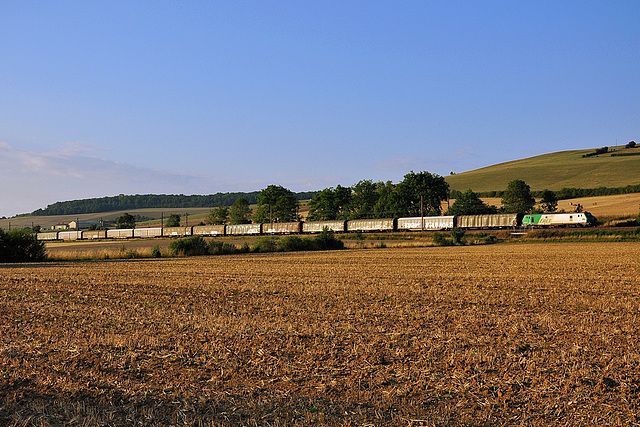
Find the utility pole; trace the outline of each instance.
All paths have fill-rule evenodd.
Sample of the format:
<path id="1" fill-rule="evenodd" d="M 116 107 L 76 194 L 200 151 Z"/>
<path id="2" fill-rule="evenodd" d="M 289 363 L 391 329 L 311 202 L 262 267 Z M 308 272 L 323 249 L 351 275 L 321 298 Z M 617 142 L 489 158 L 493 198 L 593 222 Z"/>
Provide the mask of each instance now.
<path id="1" fill-rule="evenodd" d="M 421 221 L 421 228 L 423 232 L 424 230 L 424 222 L 423 205 L 423 196 L 421 195 L 420 199 L 420 203 Z"/>
<path id="2" fill-rule="evenodd" d="M 185 227 L 188 227 L 188 215 L 189 215 L 187 211 L 185 214 L 186 219 L 186 223 Z"/>

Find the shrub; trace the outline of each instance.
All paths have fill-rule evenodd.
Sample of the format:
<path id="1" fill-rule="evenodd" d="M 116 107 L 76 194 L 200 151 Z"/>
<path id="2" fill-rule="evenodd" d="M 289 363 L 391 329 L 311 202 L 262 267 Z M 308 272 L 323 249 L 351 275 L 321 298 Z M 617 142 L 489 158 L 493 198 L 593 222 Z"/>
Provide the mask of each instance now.
<path id="1" fill-rule="evenodd" d="M 451 232 L 451 239 L 452 243 L 457 245 L 464 244 L 464 241 L 465 231 L 463 230 L 458 227 L 454 227 Z"/>
<path id="2" fill-rule="evenodd" d="M 286 252 L 295 251 L 304 251 L 313 250 L 313 242 L 308 239 L 303 239 L 298 236 L 285 236 L 278 241 L 278 250 Z"/>
<path id="3" fill-rule="evenodd" d="M 156 245 L 155 247 L 154 245 L 151 251 L 151 257 L 156 258 L 160 258 L 162 255 L 159 247 Z"/>
<path id="4" fill-rule="evenodd" d="M 234 245 L 217 240 L 210 240 L 208 247 L 208 253 L 212 255 L 216 255 L 231 254 L 239 252 Z"/>
<path id="5" fill-rule="evenodd" d="M 18 229 L 5 232 L 0 228 L 0 262 L 17 262 L 40 261 L 46 259 L 46 250 L 43 242 L 37 240 L 37 235 L 30 230 L 24 230 Z"/>
<path id="6" fill-rule="evenodd" d="M 587 158 L 585 157 L 590 157 L 608 153 L 608 147 L 604 146 L 606 147 L 599 148 L 594 151 L 594 152 L 585 154 L 581 157 Z"/>
<path id="7" fill-rule="evenodd" d="M 325 227 L 319 235 L 314 238 L 315 245 L 317 250 L 339 250 L 344 248 L 344 243 L 336 238 L 334 232 Z"/>
<path id="8" fill-rule="evenodd" d="M 183 255 L 187 256 L 200 255 L 204 255 L 208 253 L 208 246 L 205 240 L 200 236 L 192 236 L 178 239 L 171 242 L 169 246 L 169 250 L 172 255 Z"/>
<path id="9" fill-rule="evenodd" d="M 447 239 L 445 238 L 443 234 L 439 233 L 434 233 L 432 239 L 434 245 L 439 246 L 448 246 L 452 243 Z"/>
<path id="10" fill-rule="evenodd" d="M 276 252 L 278 249 L 278 238 L 274 237 L 262 237 L 256 241 L 253 248 L 253 252 Z"/>

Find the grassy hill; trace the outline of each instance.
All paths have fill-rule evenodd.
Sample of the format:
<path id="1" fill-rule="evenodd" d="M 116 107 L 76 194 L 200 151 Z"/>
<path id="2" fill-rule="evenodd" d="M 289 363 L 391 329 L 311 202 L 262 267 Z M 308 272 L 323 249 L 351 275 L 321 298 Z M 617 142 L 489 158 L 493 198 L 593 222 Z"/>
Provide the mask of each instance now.
<path id="1" fill-rule="evenodd" d="M 444 177 L 453 190 L 465 191 L 469 188 L 476 192 L 495 191 L 506 189 L 508 182 L 515 179 L 523 179 L 534 191 L 547 189 L 556 191 L 565 188 L 623 187 L 640 183 L 640 148 L 627 149 L 622 147 L 618 148 L 597 156 L 581 157 L 589 153 L 593 153 L 596 149 L 557 152 L 499 164 L 471 171 Z"/>

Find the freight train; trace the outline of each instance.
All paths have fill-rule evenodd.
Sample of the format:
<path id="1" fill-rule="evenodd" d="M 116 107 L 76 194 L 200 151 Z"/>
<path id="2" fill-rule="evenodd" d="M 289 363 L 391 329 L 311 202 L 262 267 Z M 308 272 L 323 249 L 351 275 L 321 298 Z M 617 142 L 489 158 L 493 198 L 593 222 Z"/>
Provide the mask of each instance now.
<path id="1" fill-rule="evenodd" d="M 377 232 L 450 230 L 456 227 L 464 229 L 503 229 L 523 227 L 591 226 L 596 224 L 596 219 L 588 212 L 582 213 L 538 214 L 497 214 L 446 216 L 411 217 L 399 218 L 339 220 L 275 223 L 260 223 L 225 225 L 201 225 L 181 227 L 166 227 L 72 231 L 47 231 L 36 234 L 41 241 L 144 238 L 163 237 L 179 237 L 196 235 L 205 236 L 269 235 L 282 234 L 307 234 L 318 233 L 325 229 L 337 232 Z"/>

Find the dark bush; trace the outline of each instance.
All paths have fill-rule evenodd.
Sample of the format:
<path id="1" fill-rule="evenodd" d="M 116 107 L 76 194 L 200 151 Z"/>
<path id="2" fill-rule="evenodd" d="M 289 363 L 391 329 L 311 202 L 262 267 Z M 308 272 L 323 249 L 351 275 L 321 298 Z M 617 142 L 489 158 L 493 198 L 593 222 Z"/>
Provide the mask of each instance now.
<path id="1" fill-rule="evenodd" d="M 314 245 L 312 241 L 308 239 L 304 239 L 298 236 L 285 236 L 278 241 L 278 250 L 286 252 L 297 251 L 306 251 L 314 249 Z"/>
<path id="2" fill-rule="evenodd" d="M 317 250 L 337 250 L 344 249 L 344 243 L 336 238 L 334 232 L 325 227 L 321 233 L 313 239 Z"/>
<path id="3" fill-rule="evenodd" d="M 221 241 L 217 240 L 210 240 L 208 247 L 208 253 L 212 255 L 218 255 L 238 253 L 238 249 L 233 244 L 225 243 Z"/>
<path id="4" fill-rule="evenodd" d="M 278 237 L 262 237 L 256 241 L 253 247 L 253 252 L 276 252 L 278 249 Z"/>
<path id="5" fill-rule="evenodd" d="M 604 146 L 606 147 L 599 148 L 594 151 L 594 152 L 583 155 L 582 157 L 590 157 L 608 153 L 608 147 Z"/>
<path id="6" fill-rule="evenodd" d="M 432 239 L 434 245 L 439 246 L 447 246 L 451 245 L 451 241 L 446 238 L 443 234 L 439 233 L 434 233 Z"/>
<path id="7" fill-rule="evenodd" d="M 187 256 L 200 255 L 204 255 L 208 253 L 208 246 L 205 240 L 200 236 L 192 236 L 178 239 L 171 242 L 169 246 L 169 250 L 172 255 L 183 255 Z"/>
<path id="8" fill-rule="evenodd" d="M 464 244 L 464 241 L 465 231 L 458 227 L 454 227 L 451 232 L 451 239 L 453 244 L 457 245 Z"/>
<path id="9" fill-rule="evenodd" d="M 161 253 L 160 248 L 156 245 L 155 247 L 154 245 L 151 251 L 151 257 L 155 258 L 159 258 L 162 256 Z"/>
<path id="10" fill-rule="evenodd" d="M 37 240 L 37 235 L 30 230 L 12 230 L 6 233 L 0 228 L 0 262 L 19 262 L 40 261 L 46 259 L 46 252 L 44 242 Z"/>

